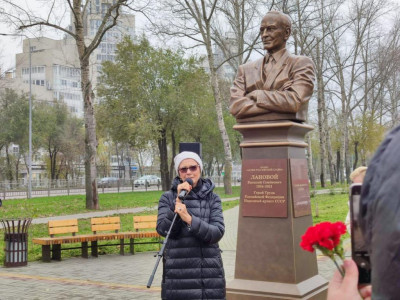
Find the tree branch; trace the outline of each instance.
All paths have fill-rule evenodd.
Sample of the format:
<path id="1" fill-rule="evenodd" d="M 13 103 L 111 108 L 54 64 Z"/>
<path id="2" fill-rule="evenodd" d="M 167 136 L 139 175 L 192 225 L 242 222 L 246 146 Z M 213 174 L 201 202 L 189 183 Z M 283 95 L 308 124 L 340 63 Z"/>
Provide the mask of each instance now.
<path id="1" fill-rule="evenodd" d="M 75 39 L 78 37 L 73 33 L 73 32 L 62 27 L 58 25 L 42 21 L 43 22 L 38 22 L 19 26 L 19 30 L 23 30 L 31 27 L 40 26 L 46 26 L 54 28 L 64 32 L 70 35 Z"/>

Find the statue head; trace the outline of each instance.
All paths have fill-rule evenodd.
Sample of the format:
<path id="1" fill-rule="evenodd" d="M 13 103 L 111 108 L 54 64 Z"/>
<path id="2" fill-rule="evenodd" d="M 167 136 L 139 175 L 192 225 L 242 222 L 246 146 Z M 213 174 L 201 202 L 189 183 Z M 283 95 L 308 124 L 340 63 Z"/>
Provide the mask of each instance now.
<path id="1" fill-rule="evenodd" d="M 261 38 L 265 49 L 271 54 L 276 52 L 286 47 L 286 43 L 291 33 L 291 23 L 290 19 L 287 15 L 277 11 L 269 11 L 263 18 L 261 22 L 260 31 Z"/>

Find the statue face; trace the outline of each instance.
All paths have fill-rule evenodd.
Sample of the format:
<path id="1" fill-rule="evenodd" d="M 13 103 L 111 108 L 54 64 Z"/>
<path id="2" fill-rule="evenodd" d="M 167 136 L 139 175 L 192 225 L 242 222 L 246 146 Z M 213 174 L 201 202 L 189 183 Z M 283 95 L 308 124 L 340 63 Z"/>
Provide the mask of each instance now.
<path id="1" fill-rule="evenodd" d="M 260 33 L 264 48 L 269 53 L 274 53 L 284 48 L 285 48 L 287 39 L 289 38 L 291 32 L 290 27 L 286 26 L 285 23 L 284 17 L 277 14 L 267 14 L 262 20 L 260 28 Z"/>

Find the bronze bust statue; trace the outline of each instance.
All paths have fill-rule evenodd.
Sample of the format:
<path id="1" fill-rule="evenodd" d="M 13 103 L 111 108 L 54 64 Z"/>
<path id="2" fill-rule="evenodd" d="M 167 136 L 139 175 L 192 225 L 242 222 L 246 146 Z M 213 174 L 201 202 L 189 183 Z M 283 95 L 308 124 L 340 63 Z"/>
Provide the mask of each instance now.
<path id="1" fill-rule="evenodd" d="M 264 48 L 267 52 L 266 56 L 255 61 L 239 66 L 236 78 L 231 89 L 230 112 L 240 122 L 278 120 L 291 120 L 302 122 L 306 120 L 308 104 L 313 92 L 315 74 L 313 61 L 308 57 L 292 55 L 286 49 L 286 43 L 291 33 L 291 22 L 288 16 L 280 12 L 272 11 L 264 16 L 261 23 L 260 32 Z"/>

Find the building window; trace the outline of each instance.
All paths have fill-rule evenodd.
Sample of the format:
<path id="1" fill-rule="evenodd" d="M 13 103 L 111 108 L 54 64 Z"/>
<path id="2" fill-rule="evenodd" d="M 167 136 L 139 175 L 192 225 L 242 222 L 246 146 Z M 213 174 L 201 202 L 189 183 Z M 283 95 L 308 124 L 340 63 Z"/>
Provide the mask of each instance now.
<path id="1" fill-rule="evenodd" d="M 100 26 L 102 22 L 102 20 L 91 20 L 90 23 L 90 35 L 94 36 Z"/>
<path id="2" fill-rule="evenodd" d="M 44 82 L 46 81 L 43 80 L 32 80 L 32 84 L 40 86 L 44 86 Z"/>
<path id="3" fill-rule="evenodd" d="M 104 15 L 108 10 L 111 6 L 111 4 L 107 3 L 102 3 L 101 6 L 101 13 Z"/>
<path id="4" fill-rule="evenodd" d="M 43 66 L 35 66 L 33 67 L 32 68 L 32 74 L 41 74 L 45 73 L 45 67 Z M 22 68 L 22 75 L 29 75 L 29 68 Z"/>

